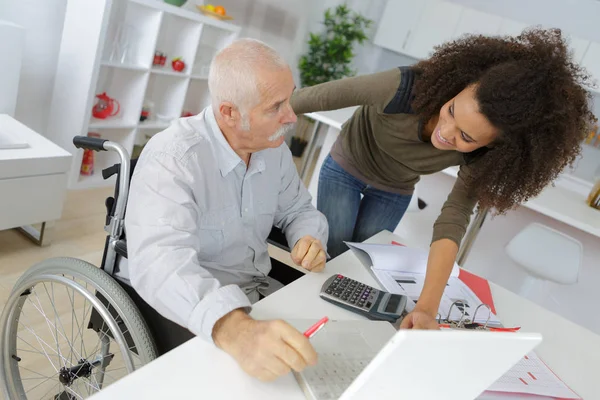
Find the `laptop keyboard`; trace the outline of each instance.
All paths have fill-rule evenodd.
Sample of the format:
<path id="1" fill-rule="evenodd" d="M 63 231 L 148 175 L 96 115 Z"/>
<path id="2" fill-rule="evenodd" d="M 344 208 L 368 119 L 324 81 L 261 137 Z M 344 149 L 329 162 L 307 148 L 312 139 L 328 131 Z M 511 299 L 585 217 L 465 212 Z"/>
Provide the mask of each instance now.
<path id="1" fill-rule="evenodd" d="M 368 355 L 360 356 L 341 353 L 323 353 L 319 352 L 319 361 L 316 366 L 305 369 L 302 374 L 308 385 L 313 392 L 316 399 L 321 400 L 337 399 L 342 395 L 345 390 L 362 371 L 372 359 L 374 355 Z"/>

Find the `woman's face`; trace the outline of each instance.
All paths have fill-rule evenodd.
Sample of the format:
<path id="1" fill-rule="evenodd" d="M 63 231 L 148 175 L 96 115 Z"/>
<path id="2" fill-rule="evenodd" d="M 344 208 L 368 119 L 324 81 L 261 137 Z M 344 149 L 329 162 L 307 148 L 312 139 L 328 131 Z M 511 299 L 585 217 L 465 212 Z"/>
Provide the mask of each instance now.
<path id="1" fill-rule="evenodd" d="M 488 145 L 494 141 L 499 133 L 498 129 L 494 127 L 484 115 L 479 112 L 479 107 L 475 97 L 475 86 L 471 85 L 466 88 L 455 97 L 449 100 L 440 110 L 438 122 L 431 135 L 431 143 L 437 148 L 441 150 L 452 150 L 467 153 Z"/>

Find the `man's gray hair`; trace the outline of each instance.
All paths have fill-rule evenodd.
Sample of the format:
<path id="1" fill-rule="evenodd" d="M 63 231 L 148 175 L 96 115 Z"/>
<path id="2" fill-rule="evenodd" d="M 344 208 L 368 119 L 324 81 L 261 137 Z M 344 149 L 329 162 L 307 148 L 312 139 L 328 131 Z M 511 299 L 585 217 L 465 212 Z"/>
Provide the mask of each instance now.
<path id="1" fill-rule="evenodd" d="M 260 67 L 278 69 L 288 67 L 286 61 L 270 46 L 256 39 L 244 38 L 235 41 L 217 53 L 211 63 L 208 79 L 208 83 L 213 109 L 216 114 L 221 103 L 226 101 L 232 103 L 245 115 L 253 107 L 260 102 L 260 94 L 258 86 L 257 72 Z"/>

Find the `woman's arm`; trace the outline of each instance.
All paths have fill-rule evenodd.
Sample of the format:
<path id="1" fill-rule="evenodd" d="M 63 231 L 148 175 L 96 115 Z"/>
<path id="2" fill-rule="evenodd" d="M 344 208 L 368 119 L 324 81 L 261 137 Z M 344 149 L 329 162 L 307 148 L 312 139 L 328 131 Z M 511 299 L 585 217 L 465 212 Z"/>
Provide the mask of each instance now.
<path id="1" fill-rule="evenodd" d="M 399 88 L 401 79 L 401 73 L 399 67 L 382 72 L 340 79 L 296 90 L 290 101 L 293 109 L 296 114 L 333 110 L 354 106 L 379 104 L 384 105 L 390 102 Z"/>
<path id="2" fill-rule="evenodd" d="M 441 213 L 434 226 L 434 232 L 429 254 L 425 283 L 414 311 L 407 316 L 401 324 L 401 328 L 432 329 L 438 328 L 435 319 L 438 312 L 439 304 L 456 259 L 460 243 L 468 225 L 476 201 L 469 196 L 465 182 L 465 177 L 468 172 L 468 167 L 464 166 L 460 170 L 459 175 L 453 189 L 443 207 Z"/>

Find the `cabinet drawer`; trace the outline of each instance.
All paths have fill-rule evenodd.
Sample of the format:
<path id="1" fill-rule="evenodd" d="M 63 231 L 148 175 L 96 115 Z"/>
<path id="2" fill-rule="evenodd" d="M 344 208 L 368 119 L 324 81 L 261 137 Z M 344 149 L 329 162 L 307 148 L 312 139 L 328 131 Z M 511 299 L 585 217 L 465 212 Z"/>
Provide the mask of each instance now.
<path id="1" fill-rule="evenodd" d="M 48 175 L 0 180 L 0 230 L 8 229 L 25 225 L 55 220 L 61 217 L 66 190 L 67 174 L 52 174 Z"/>

